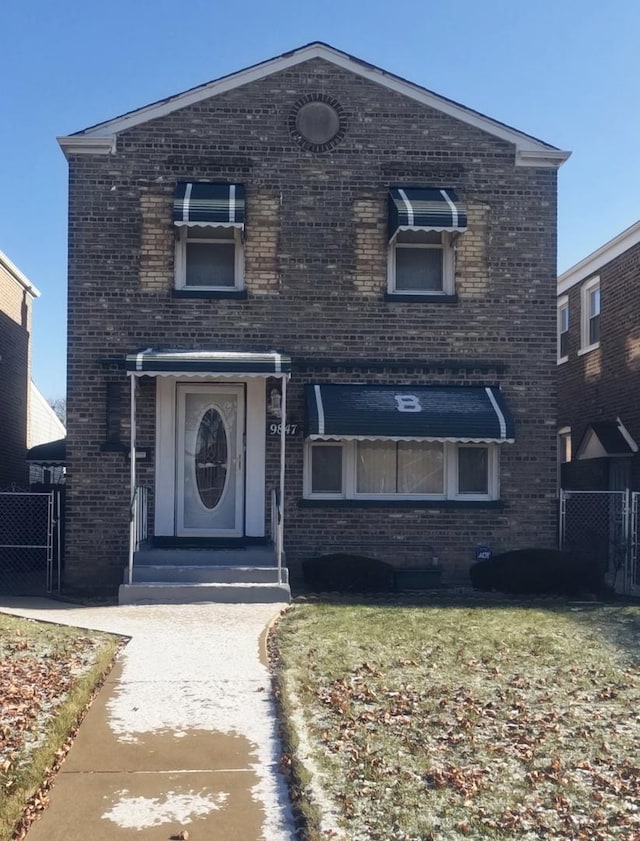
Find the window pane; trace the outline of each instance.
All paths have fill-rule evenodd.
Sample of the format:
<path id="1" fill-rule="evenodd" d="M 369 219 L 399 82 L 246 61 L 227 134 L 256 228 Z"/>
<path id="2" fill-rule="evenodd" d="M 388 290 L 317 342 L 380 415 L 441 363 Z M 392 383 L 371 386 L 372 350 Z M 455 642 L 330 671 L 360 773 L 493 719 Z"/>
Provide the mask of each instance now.
<path id="1" fill-rule="evenodd" d="M 387 494 L 396 492 L 396 447 L 395 442 L 381 441 L 357 442 L 357 493 Z"/>
<path id="2" fill-rule="evenodd" d="M 397 451 L 398 465 L 398 493 L 415 494 L 442 494 L 444 489 L 443 456 L 443 444 L 436 442 L 399 442 Z"/>
<path id="3" fill-rule="evenodd" d="M 589 294 L 589 315 L 592 316 L 598 315 L 600 312 L 600 288 L 596 288 L 591 290 Z"/>
<path id="4" fill-rule="evenodd" d="M 235 245 L 231 243 L 187 243 L 187 253 L 186 286 L 202 286 L 235 287 L 235 273 L 234 269 L 235 257 Z"/>
<path id="5" fill-rule="evenodd" d="M 488 494 L 488 449 L 483 447 L 465 447 L 459 446 L 458 451 L 458 492 L 462 494 L 466 493 L 483 494 Z"/>
<path id="6" fill-rule="evenodd" d="M 592 344 L 599 342 L 599 324 L 600 316 L 596 315 L 591 317 L 589 321 L 589 343 Z"/>
<path id="7" fill-rule="evenodd" d="M 565 333 L 568 329 L 569 325 L 569 310 L 567 304 L 560 309 L 559 314 L 560 331 Z"/>
<path id="8" fill-rule="evenodd" d="M 311 452 L 312 461 L 311 478 L 311 493 L 342 493 L 342 449 L 341 445 L 329 446 L 313 446 Z"/>
<path id="9" fill-rule="evenodd" d="M 395 251 L 396 271 L 395 286 L 397 291 L 441 291 L 443 287 L 443 251 L 439 248 L 413 248 L 396 246 Z"/>
<path id="10" fill-rule="evenodd" d="M 568 355 L 568 340 L 569 336 L 568 331 L 566 331 L 560 334 L 560 357 L 564 357 Z"/>

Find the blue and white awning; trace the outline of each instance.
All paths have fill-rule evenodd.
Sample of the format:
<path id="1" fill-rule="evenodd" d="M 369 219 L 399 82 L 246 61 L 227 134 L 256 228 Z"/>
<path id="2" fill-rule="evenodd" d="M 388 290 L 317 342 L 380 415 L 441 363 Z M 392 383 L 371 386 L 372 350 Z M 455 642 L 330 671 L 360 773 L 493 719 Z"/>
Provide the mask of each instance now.
<path id="1" fill-rule="evenodd" d="M 411 188 L 393 187 L 389 194 L 389 239 L 393 238 L 399 230 L 465 231 L 467 227 L 467 217 L 465 209 L 452 189 L 428 188 Z"/>
<path id="2" fill-rule="evenodd" d="M 266 377 L 284 377 L 289 375 L 291 370 L 291 360 L 288 355 L 275 352 L 264 353 L 179 350 L 160 350 L 150 348 L 126 355 L 126 371 L 133 376 L 194 376 L 227 377 L 231 376 Z"/>
<path id="3" fill-rule="evenodd" d="M 240 184 L 229 184 L 194 182 L 178 182 L 173 203 L 173 221 L 176 226 L 207 226 L 244 228 L 245 216 L 245 197 L 244 186 Z"/>
<path id="4" fill-rule="evenodd" d="M 499 388 L 478 386 L 422 386 L 317 384 L 306 386 L 306 434 L 310 439 L 323 440 L 337 439 L 374 440 L 423 440 L 480 443 L 496 443 L 513 442 L 515 433 L 513 420 Z"/>

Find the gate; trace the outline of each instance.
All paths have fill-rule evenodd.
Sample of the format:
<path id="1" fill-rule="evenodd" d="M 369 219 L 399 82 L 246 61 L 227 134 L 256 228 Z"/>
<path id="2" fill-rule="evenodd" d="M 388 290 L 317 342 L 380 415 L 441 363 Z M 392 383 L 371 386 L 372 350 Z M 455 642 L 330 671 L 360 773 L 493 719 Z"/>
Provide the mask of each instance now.
<path id="1" fill-rule="evenodd" d="M 560 524 L 559 545 L 561 549 L 575 552 L 603 569 L 607 581 L 617 593 L 640 596 L 640 492 L 620 491 L 584 491 L 560 490 Z"/>
<path id="2" fill-rule="evenodd" d="M 62 512 L 61 492 L 56 490 L 44 492 L 10 490 L 0 492 L 0 593 L 16 595 L 42 595 L 60 591 L 62 558 L 61 526 Z"/>

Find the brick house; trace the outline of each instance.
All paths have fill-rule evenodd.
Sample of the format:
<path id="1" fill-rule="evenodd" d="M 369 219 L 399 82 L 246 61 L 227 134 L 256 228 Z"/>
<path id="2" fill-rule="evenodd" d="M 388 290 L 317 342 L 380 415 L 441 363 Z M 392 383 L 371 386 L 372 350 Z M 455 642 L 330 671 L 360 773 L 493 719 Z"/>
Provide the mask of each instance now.
<path id="1" fill-rule="evenodd" d="M 402 568 L 430 565 L 436 555 L 445 581 L 464 580 L 479 545 L 495 550 L 555 543 L 556 527 L 554 296 L 556 253 L 556 172 L 568 154 L 324 44 L 315 43 L 59 140 L 70 166 L 69 275 L 67 587 L 115 586 L 128 560 L 133 574 L 173 557 L 190 567 L 187 549 L 248 559 L 253 543 L 275 563 L 284 553 L 293 574 L 308 557 L 340 551 L 375 556 Z"/>
<path id="2" fill-rule="evenodd" d="M 628 228 L 558 277 L 558 412 L 560 460 L 562 464 L 562 486 L 567 489 L 600 490 L 640 489 L 640 457 L 637 452 L 640 439 L 640 400 L 636 398 L 640 384 L 640 304 L 637 298 L 637 285 L 640 281 L 640 221 Z"/>
<path id="3" fill-rule="evenodd" d="M 29 438 L 29 405 L 30 399 L 32 307 L 33 300 L 41 294 L 38 290 L 4 253 L 0 253 L 0 489 L 15 485 L 27 487 L 30 473 L 25 459 Z"/>

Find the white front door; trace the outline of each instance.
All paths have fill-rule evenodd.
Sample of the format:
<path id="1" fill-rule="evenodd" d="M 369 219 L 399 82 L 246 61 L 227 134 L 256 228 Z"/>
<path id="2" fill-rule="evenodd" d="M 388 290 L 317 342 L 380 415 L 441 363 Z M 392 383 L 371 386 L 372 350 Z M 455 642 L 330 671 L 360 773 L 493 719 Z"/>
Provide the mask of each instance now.
<path id="1" fill-rule="evenodd" d="M 243 454 L 245 403 L 243 385 L 195 384 L 177 383 L 176 462 L 176 534 L 180 536 L 235 537 L 243 535 L 244 496 L 244 463 Z"/>

